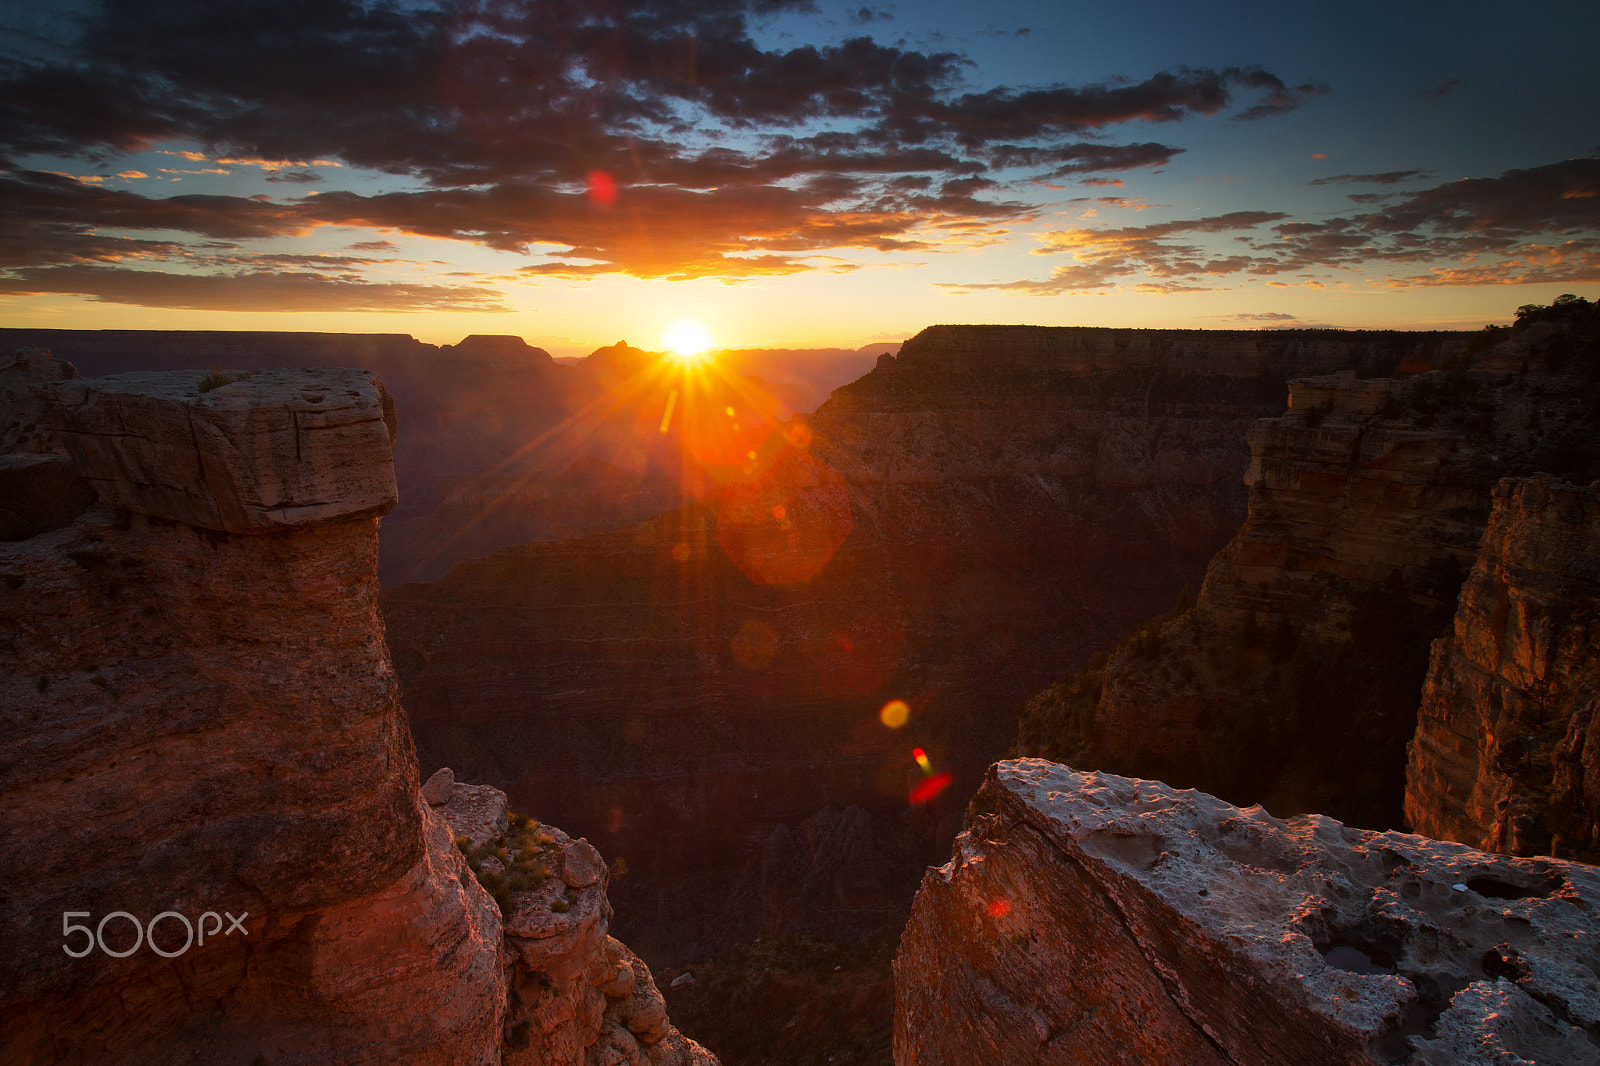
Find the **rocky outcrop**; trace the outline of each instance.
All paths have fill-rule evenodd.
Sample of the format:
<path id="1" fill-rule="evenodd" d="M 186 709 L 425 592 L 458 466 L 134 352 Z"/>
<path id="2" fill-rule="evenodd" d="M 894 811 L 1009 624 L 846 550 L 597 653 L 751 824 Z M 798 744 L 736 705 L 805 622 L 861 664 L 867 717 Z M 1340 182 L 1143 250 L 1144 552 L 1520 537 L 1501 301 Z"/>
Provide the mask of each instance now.
<path id="1" fill-rule="evenodd" d="M 508 994 L 503 1061 L 507 1066 L 717 1066 L 717 1058 L 673 1028 L 648 967 L 623 944 L 606 934 L 612 911 L 606 894 L 609 871 L 593 846 L 551 827 L 529 826 L 520 851 L 518 830 L 529 823 L 508 819 L 506 795 L 493 787 L 459 783 L 447 767 L 435 773 L 424 787 L 424 795 L 451 827 L 460 848 L 498 887 L 519 864 L 532 868 L 531 886 L 504 891 L 505 977 Z"/>
<path id="2" fill-rule="evenodd" d="M 148 372 L 73 381 L 41 389 L 56 436 L 103 502 L 114 509 L 236 534 L 300 528 L 337 518 L 381 517 L 398 503 L 390 454 L 397 427 L 393 401 L 373 372 L 348 369 L 301 369 L 230 373 Z"/>
<path id="3" fill-rule="evenodd" d="M 0 1059 L 20 1063 L 251 1062 L 349 1063 L 389 1059 L 447 1065 L 498 1062 L 505 989 L 500 969 L 501 915 L 470 875 L 447 826 L 419 800 L 415 764 L 376 609 L 377 506 L 369 494 L 322 493 L 314 524 L 243 535 L 202 519 L 193 494 L 149 492 L 137 455 L 120 469 L 94 468 L 103 499 L 141 502 L 142 514 L 96 505 L 65 526 L 0 546 L 0 627 L 13 636 L 0 648 L 0 884 L 0 995 L 6 1020 Z M 141 394 L 123 382 L 46 386 L 70 449 L 105 460 L 116 453 L 100 433 L 136 434 L 147 454 L 165 456 L 180 478 L 247 442 L 257 460 L 283 455 L 274 438 L 208 439 L 193 429 L 200 416 L 106 426 L 106 401 L 136 406 Z M 377 384 L 366 374 L 349 379 L 377 416 L 375 440 L 343 454 L 312 470 L 345 470 L 344 485 L 380 485 L 389 474 Z M 263 461 L 230 468 L 233 499 L 272 502 L 300 470 Z M 148 383 L 149 398 L 167 409 L 204 406 L 189 374 Z M 248 391 L 228 405 L 240 426 L 274 426 L 281 415 L 279 391 L 255 394 L 271 406 L 254 411 Z M 327 375 L 307 374 L 298 384 L 321 389 Z M 90 403 L 60 403 L 62 387 Z"/>
<path id="4" fill-rule="evenodd" d="M 627 911 L 644 925 L 683 936 L 675 950 L 630 924 L 625 936 L 652 960 L 685 948 L 696 930 L 752 936 L 770 901 L 726 899 L 726 884 L 755 884 L 765 842 L 824 808 L 855 806 L 940 849 L 954 834 L 962 802 L 1013 737 L 1016 702 L 1192 586 L 1244 516 L 1245 428 L 1281 407 L 1286 379 L 1308 370 L 1358 367 L 1368 373 L 1443 357 L 1464 344 L 1462 335 L 1164 331 L 931 327 L 800 423 L 759 425 L 703 404 L 686 456 L 720 464 L 721 481 L 700 504 L 618 533 L 516 548 L 462 565 L 440 581 L 388 590 L 385 616 L 423 767 L 446 766 L 506 789 L 516 804 L 586 834 L 675 900 L 627 897 Z M 917 746 L 950 778 L 946 797 L 909 805 Z M 814 487 L 811 509 L 767 492 L 766 470 Z M 885 728 L 877 714 L 893 698 L 912 708 L 904 728 Z M 635 350 L 615 345 L 597 362 L 622 375 Z M 860 895 L 878 907 L 899 873 Z M 827 877 L 800 875 L 779 885 L 826 885 Z M 831 896 L 801 909 L 809 915 L 831 907 Z M 642 432 L 659 437 L 660 410 Z"/>
<path id="5" fill-rule="evenodd" d="M 1593 867 L 1556 860 L 1514 859 L 1410 835 L 1359 831 L 1317 815 L 1278 820 L 1257 807 L 1239 809 L 1196 791 L 1021 759 L 994 766 L 974 806 L 984 811 L 958 839 L 952 860 L 926 876 L 896 957 L 896 1066 L 987 1062 L 1227 1064 L 1406 1063 L 1460 1066 L 1522 1062 L 1600 1063 L 1600 984 L 1592 967 L 1600 877 Z"/>
<path id="6" fill-rule="evenodd" d="M 1595 429 L 1595 378 L 1575 361 L 1561 365 L 1553 353 L 1561 338 L 1540 326 L 1448 369 L 1391 379 L 1362 379 L 1350 373 L 1292 381 L 1288 413 L 1250 427 L 1249 518 L 1209 566 L 1194 609 L 1161 617 L 1124 641 L 1108 658 L 1036 697 L 1024 715 L 1017 751 L 1204 788 L 1238 802 L 1259 801 L 1278 811 L 1325 811 L 1362 825 L 1400 826 L 1405 760 L 1432 639 L 1448 626 L 1462 578 L 1472 565 L 1495 485 L 1501 476 L 1540 468 L 1583 469 L 1589 460 L 1575 444 Z"/>
<path id="7" fill-rule="evenodd" d="M 1592 861 L 1600 856 L 1600 544 L 1600 482 L 1584 487 L 1547 476 L 1503 481 L 1495 491 L 1495 504 L 1451 631 L 1435 643 L 1410 757 L 1406 785 L 1406 818 L 1415 830 L 1429 835 L 1514 854 L 1554 854 Z"/>
<path id="8" fill-rule="evenodd" d="M 1 1058 L 8 1063 L 417 1063 L 464 1066 L 527 1062 L 714 1066 L 716 1060 L 672 1029 L 644 964 L 607 936 L 606 868 L 592 847 L 552 830 L 542 838 L 554 877 L 530 891 L 508 893 L 505 914 L 473 874 L 499 850 L 508 830 L 504 794 L 437 774 L 421 789 L 377 610 L 377 516 L 395 503 L 388 451 L 395 421 L 382 384 L 367 370 L 260 371 L 202 385 L 196 371 L 34 384 L 36 365 L 13 363 L 0 378 L 0 394 L 43 403 L 56 432 L 35 443 L 72 454 L 10 455 L 0 466 L 0 484 L 68 474 L 100 504 L 0 544 L 0 622 L 13 636 L 0 653 L 0 962 Z"/>

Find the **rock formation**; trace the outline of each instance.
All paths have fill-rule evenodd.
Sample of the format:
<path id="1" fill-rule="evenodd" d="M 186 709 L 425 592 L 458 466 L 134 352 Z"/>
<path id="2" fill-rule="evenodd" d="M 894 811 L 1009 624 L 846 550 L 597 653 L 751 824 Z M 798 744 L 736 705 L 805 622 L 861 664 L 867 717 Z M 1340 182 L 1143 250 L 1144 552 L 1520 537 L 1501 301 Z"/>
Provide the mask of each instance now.
<path id="1" fill-rule="evenodd" d="M 1104 661 L 1040 695 L 1025 713 L 1017 751 L 1204 788 L 1238 802 L 1256 801 L 1279 811 L 1324 811 L 1364 825 L 1400 825 L 1406 744 L 1412 736 L 1430 641 L 1448 626 L 1462 577 L 1470 570 L 1499 477 L 1538 469 L 1585 470 L 1591 456 L 1573 443 L 1596 429 L 1595 378 L 1585 366 L 1554 357 L 1565 335 L 1537 326 L 1445 369 L 1402 378 L 1364 380 L 1348 373 L 1291 381 L 1289 412 L 1250 427 L 1249 518 L 1210 565 L 1194 609 L 1151 622 Z"/>
<path id="2" fill-rule="evenodd" d="M 507 1066 L 716 1066 L 718 1059 L 674 1029 L 648 967 L 623 944 L 606 934 L 612 911 L 606 896 L 608 869 L 593 846 L 550 827 L 537 827 L 526 862 L 538 864 L 538 884 L 527 890 L 507 893 L 504 914 L 506 984 L 509 992 L 505 1021 L 506 1041 L 502 1062 Z M 502 875 L 518 861 L 512 821 L 508 821 L 506 795 L 493 787 L 459 783 L 447 767 L 436 772 L 423 787 L 423 796 L 450 825 L 459 846 L 492 875 Z"/>
<path id="3" fill-rule="evenodd" d="M 1245 429 L 1258 417 L 1281 410 L 1285 381 L 1298 373 L 1354 367 L 1370 373 L 1446 358 L 1466 345 L 1464 335 L 931 327 L 800 424 L 776 425 L 726 453 L 777 469 L 800 454 L 838 472 L 849 500 L 849 535 L 809 580 L 771 585 L 729 557 L 727 486 L 696 506 L 623 531 L 554 544 L 526 545 L 462 565 L 440 581 L 387 590 L 384 602 L 390 638 L 424 769 L 447 764 L 600 843 L 677 901 L 626 899 L 652 930 L 756 930 L 730 917 L 723 887 L 760 863 L 761 843 L 825 807 L 857 806 L 901 832 L 949 842 L 964 799 L 1013 735 L 1016 702 L 1191 586 L 1244 516 Z M 755 555 L 779 560 L 799 511 L 752 490 L 734 512 L 765 539 Z M 906 814 L 916 746 L 953 779 L 946 796 Z M 877 714 L 889 699 L 905 699 L 913 711 L 903 730 L 885 729 Z M 647 931 L 626 927 L 630 942 L 655 960 Z M 876 907 L 899 874 L 862 893 Z M 605 363 L 626 368 L 627 350 L 610 348 Z"/>
<path id="4" fill-rule="evenodd" d="M 26 427 L 7 441 L 69 454 L 7 456 L 0 481 L 69 475 L 100 501 L 62 520 L 38 521 L 40 493 L 5 497 L 10 516 L 35 523 L 0 545 L 0 753 L 0 1014 L 0 1061 L 22 1064 L 291 1061 L 304 1064 L 391 1061 L 459 1066 L 502 1062 L 508 995 L 517 975 L 504 946 L 502 913 L 474 878 L 446 820 L 425 804 L 377 609 L 377 521 L 395 503 L 389 449 L 394 423 L 382 384 L 367 370 L 263 371 L 223 383 L 195 371 L 75 381 L 64 366 L 17 359 L 0 370 L 0 424 Z M 645 1006 L 623 1018 L 664 1049 L 651 1062 L 693 1062 Z M 507 1061 L 522 1061 L 542 1045 L 530 1037 Z M 595 959 L 617 955 L 596 942 Z"/>
<path id="5" fill-rule="evenodd" d="M 1227 1064 L 1231 1066 L 1396 1063 L 1467 1066 L 1521 1062 L 1600 1063 L 1600 984 L 1594 968 L 1600 876 L 1593 867 L 1550 859 L 1514 859 L 1410 835 L 1353 830 L 1320 815 L 1278 820 L 1257 807 L 1239 809 L 1197 792 L 1032 759 L 993 766 L 974 807 L 984 811 L 958 839 L 951 861 L 926 875 L 896 957 L 896 1066 L 991 1062 Z"/>
<path id="6" fill-rule="evenodd" d="M 1593 861 L 1600 856 L 1600 591 L 1600 482 L 1583 487 L 1548 476 L 1504 480 L 1495 491 L 1494 507 L 1450 633 L 1435 642 L 1407 775 L 1406 818 L 1417 832 L 1513 854 L 1552 854 Z"/>

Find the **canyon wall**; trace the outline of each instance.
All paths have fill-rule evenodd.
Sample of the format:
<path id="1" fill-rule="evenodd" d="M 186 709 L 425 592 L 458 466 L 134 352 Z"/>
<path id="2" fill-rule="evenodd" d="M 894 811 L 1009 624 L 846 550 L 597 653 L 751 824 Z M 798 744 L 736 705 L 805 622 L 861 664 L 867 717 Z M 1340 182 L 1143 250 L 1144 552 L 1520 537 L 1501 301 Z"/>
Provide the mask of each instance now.
<path id="1" fill-rule="evenodd" d="M 424 770 L 447 764 L 592 839 L 642 873 L 635 885 L 617 888 L 642 927 L 626 926 L 641 951 L 681 952 L 708 936 L 756 935 L 776 887 L 817 882 L 823 895 L 801 911 L 836 929 L 853 910 L 885 917 L 903 904 L 923 859 L 950 840 L 964 799 L 1012 736 L 1015 702 L 1191 586 L 1244 516 L 1245 427 L 1280 408 L 1289 376 L 1352 367 L 1370 374 L 1449 358 L 1467 343 L 1461 334 L 1095 330 L 933 326 L 805 419 L 748 439 L 751 458 L 699 504 L 630 529 L 556 544 L 526 545 L 461 565 L 445 579 L 387 590 L 383 608 Z M 775 877 L 801 857 L 793 845 L 806 818 L 854 805 L 869 815 L 889 857 L 833 876 Z M 911 756 L 920 746 L 936 774 L 951 773 L 946 796 L 908 805 L 908 792 L 925 777 Z M 909 723 L 886 728 L 878 713 L 893 698 L 909 704 Z M 745 550 L 760 541 L 759 556 L 784 572 L 763 574 Z M 828 514 L 804 537 L 800 514 Z"/>
<path id="2" fill-rule="evenodd" d="M 984 1062 L 1063 1064 L 1117 1062 L 1297 1066 L 1304 1063 L 1469 1066 L 1523 1062 L 1600 1063 L 1600 988 L 1594 954 L 1600 876 L 1593 867 L 1557 860 L 1514 859 L 1405 834 L 1353 830 L 1322 816 L 1276 819 L 1257 807 L 1239 809 L 1197 792 L 1034 760 L 994 765 L 949 862 L 926 875 L 895 958 L 897 1066 L 948 1066 Z"/>
<path id="3" fill-rule="evenodd" d="M 1495 490 L 1494 508 L 1450 632 L 1435 642 L 1408 768 L 1405 805 L 1407 821 L 1417 832 L 1513 854 L 1551 854 L 1593 861 L 1600 856 L 1600 735 L 1596 735 L 1600 688 L 1600 483 L 1581 486 L 1547 476 L 1504 480 Z"/>
<path id="4" fill-rule="evenodd" d="M 0 418 L 9 445 L 36 449 L 0 460 L 6 523 L 0 555 L 0 777 L 0 1060 L 10 1063 L 262 1062 L 492 1064 L 575 1043 L 580 1055 L 547 1061 L 701 1063 L 641 993 L 633 1059 L 610 1054 L 629 1045 L 579 1016 L 531 1035 L 507 1014 L 508 992 L 555 979 L 506 947 L 529 937 L 526 895 L 509 924 L 471 872 L 450 824 L 425 803 L 377 608 L 377 518 L 395 504 L 392 403 L 374 374 L 353 369 L 262 370 L 225 382 L 191 371 L 86 379 L 41 352 L 25 352 L 0 365 Z M 557 955 L 582 971 L 603 959 L 620 989 L 622 964 L 641 990 L 650 980 L 605 941 L 602 921 L 594 942 Z M 583 913 L 604 907 L 603 881 L 561 865 L 562 882 L 600 895 Z"/>
<path id="5" fill-rule="evenodd" d="M 1350 373 L 1293 380 L 1288 413 L 1250 427 L 1249 518 L 1211 563 L 1194 607 L 1158 618 L 1121 643 L 1110 656 L 1038 695 L 1024 713 L 1016 751 L 1203 788 L 1238 802 L 1257 801 L 1283 812 L 1323 811 L 1363 825 L 1400 826 L 1405 762 L 1431 642 L 1450 623 L 1462 578 L 1471 568 L 1499 478 L 1546 468 L 1582 477 L 1595 458 L 1586 444 L 1596 427 L 1596 382 L 1586 363 L 1557 357 L 1571 338 L 1563 331 L 1536 326 L 1449 368 L 1402 378 L 1363 380 Z"/>

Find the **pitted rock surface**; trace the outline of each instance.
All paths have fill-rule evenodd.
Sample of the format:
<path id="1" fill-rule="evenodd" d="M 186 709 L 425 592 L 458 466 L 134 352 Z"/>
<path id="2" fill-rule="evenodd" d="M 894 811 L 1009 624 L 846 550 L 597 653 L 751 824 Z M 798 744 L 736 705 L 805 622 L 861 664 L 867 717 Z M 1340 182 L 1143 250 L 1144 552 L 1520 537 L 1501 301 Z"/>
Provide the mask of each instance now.
<path id="1" fill-rule="evenodd" d="M 897 996 L 894 1052 L 898 1066 L 987 1062 L 1251 1064 L 1588 1062 L 1600 1024 L 1600 917 L 1600 870 L 1550 859 L 1515 859 L 1406 834 L 1359 831 L 1318 815 L 1279 820 L 1257 807 L 1239 809 L 1202 793 L 1035 760 L 996 763 L 974 807 L 991 809 L 958 838 L 953 859 L 925 877 L 895 961 Z"/>
<path id="2" fill-rule="evenodd" d="M 109 507 L 231 533 L 260 533 L 300 528 L 341 518 L 381 516 L 398 502 L 392 462 L 395 421 L 392 402 L 375 373 L 345 368 L 242 371 L 236 380 L 200 391 L 208 376 L 197 371 L 139 372 L 35 386 L 58 439 Z"/>

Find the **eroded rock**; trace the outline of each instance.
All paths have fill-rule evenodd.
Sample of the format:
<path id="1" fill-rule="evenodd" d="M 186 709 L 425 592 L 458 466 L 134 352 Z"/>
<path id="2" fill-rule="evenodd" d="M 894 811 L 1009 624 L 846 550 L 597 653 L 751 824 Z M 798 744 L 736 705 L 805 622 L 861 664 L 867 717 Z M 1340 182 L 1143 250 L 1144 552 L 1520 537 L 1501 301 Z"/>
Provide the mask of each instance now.
<path id="1" fill-rule="evenodd" d="M 0 711 L 0 1061 L 38 1064 L 237 1063 L 253 1060 L 322 1064 L 389 1061 L 451 1066 L 489 1066 L 499 1060 L 505 998 L 499 911 L 468 870 L 445 825 L 420 799 L 414 758 L 376 607 L 377 524 L 364 497 L 344 497 L 335 478 L 319 498 L 331 520 L 250 537 L 95 505 L 65 525 L 0 548 Z M 357 441 L 341 455 L 334 430 L 296 464 L 259 435 L 217 436 L 201 450 L 236 470 L 275 471 L 284 483 L 315 483 L 321 471 L 377 463 L 380 454 Z M 284 417 L 281 394 L 346 382 L 375 403 L 379 386 L 366 376 L 282 372 L 277 391 L 237 393 L 213 427 L 273 426 Z M 144 398 L 125 379 L 109 391 L 93 383 L 63 383 L 130 415 L 130 454 L 168 438 L 137 421 L 135 411 L 177 405 L 163 388 Z M 97 932 L 106 916 L 122 911 L 92 946 L 62 932 L 66 911 Z M 158 917 L 161 931 L 141 947 L 130 923 L 149 929 Z M 108 438 L 91 447 L 114 466 L 116 451 Z M 184 922 L 211 935 L 186 947 Z"/>
<path id="2" fill-rule="evenodd" d="M 1408 765 L 1405 814 L 1411 828 L 1430 835 L 1515 854 L 1550 853 L 1592 861 L 1600 855 L 1600 562 L 1600 483 L 1582 486 L 1548 476 L 1501 481 L 1475 566 L 1464 586 L 1451 632 L 1435 643 Z"/>
<path id="3" fill-rule="evenodd" d="M 926 876 L 896 958 L 895 1058 L 898 1066 L 987 1062 L 1251 1064 L 1358 1063 L 1507 1063 L 1503 1050 L 1530 1061 L 1591 1062 L 1600 1025 L 1600 918 L 1600 871 L 1574 862 L 1510 858 L 1406 834 L 1359 831 L 1318 815 L 1278 820 L 1257 807 L 1240 809 L 1198 792 L 1033 760 L 996 763 L 975 806 L 991 808 L 958 838 L 953 860 Z"/>
<path id="4" fill-rule="evenodd" d="M 341 518 L 381 516 L 398 502 L 392 462 L 395 421 L 392 402 L 375 373 L 346 367 L 203 374 L 196 371 L 140 372 L 36 386 L 57 437 L 108 507 L 232 533 L 260 533 L 300 528 Z"/>
<path id="5" fill-rule="evenodd" d="M 607 932 L 613 912 L 606 894 L 608 872 L 600 853 L 583 838 L 575 839 L 555 827 L 535 825 L 527 838 L 540 873 L 534 886 L 508 891 L 504 905 L 505 979 L 509 992 L 503 1062 L 509 1066 L 538 1063 L 542 1066 L 717 1066 L 717 1058 L 671 1026 L 663 999 L 646 964 Z M 506 815 L 506 795 L 493 787 L 455 782 L 450 801 L 435 808 L 476 861 L 498 878 L 518 863 Z"/>

